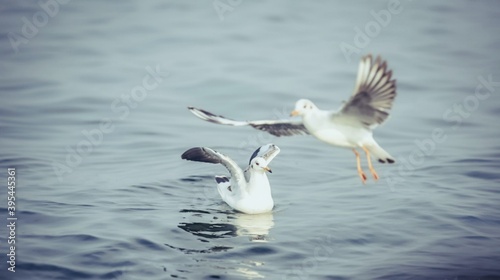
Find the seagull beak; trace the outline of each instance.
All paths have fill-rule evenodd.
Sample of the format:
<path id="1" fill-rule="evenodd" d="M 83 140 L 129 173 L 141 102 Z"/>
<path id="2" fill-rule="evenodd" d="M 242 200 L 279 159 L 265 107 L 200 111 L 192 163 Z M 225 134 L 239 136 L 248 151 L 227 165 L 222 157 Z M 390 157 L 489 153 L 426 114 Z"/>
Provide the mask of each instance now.
<path id="1" fill-rule="evenodd" d="M 267 167 L 263 167 L 264 170 L 270 173 L 272 173 L 272 172 L 271 168 L 270 168 L 266 166 Z"/>
<path id="2" fill-rule="evenodd" d="M 290 116 L 298 116 L 299 114 L 300 113 L 296 110 L 293 110 L 290 114 Z"/>

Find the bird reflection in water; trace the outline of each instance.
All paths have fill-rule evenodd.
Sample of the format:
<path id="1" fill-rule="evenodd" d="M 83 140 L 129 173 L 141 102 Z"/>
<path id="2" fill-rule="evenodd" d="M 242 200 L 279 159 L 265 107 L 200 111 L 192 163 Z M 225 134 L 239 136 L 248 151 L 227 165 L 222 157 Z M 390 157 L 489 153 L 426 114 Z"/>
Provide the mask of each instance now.
<path id="1" fill-rule="evenodd" d="M 178 224 L 178 228 L 198 237 L 200 241 L 211 243 L 210 239 L 214 240 L 242 236 L 248 237 L 251 242 L 269 242 L 269 230 L 274 226 L 273 216 L 272 212 L 261 214 L 247 214 L 231 211 L 209 210 L 182 209 L 180 212 L 188 215 L 184 217 L 189 221 L 183 222 Z M 218 263 L 210 268 L 217 268 L 217 270 L 224 270 L 224 274 L 228 275 L 232 275 L 249 279 L 260 279 L 265 277 L 254 268 L 265 265 L 263 261 L 252 259 L 246 259 L 245 261 L 230 267 L 223 267 Z M 204 254 L 221 253 L 236 249 L 233 242 L 227 242 L 229 246 L 219 245 L 202 249 L 192 249 L 177 247 L 167 244 L 168 247 L 181 251 L 186 254 Z"/>
<path id="2" fill-rule="evenodd" d="M 274 225 L 273 215 L 272 212 L 260 214 L 252 215 L 236 212 L 228 212 L 230 213 L 219 212 L 226 215 L 216 218 L 216 222 L 210 222 L 208 223 L 203 221 L 195 222 L 183 222 L 177 226 L 185 231 L 197 236 L 209 239 L 224 238 L 240 236 L 248 236 L 250 241 L 257 242 L 267 242 L 269 239 L 269 231 Z M 192 216 L 200 217 L 200 214 L 208 214 L 213 215 L 213 213 L 206 211 L 184 209 L 180 212 L 189 212 L 196 213 Z"/>

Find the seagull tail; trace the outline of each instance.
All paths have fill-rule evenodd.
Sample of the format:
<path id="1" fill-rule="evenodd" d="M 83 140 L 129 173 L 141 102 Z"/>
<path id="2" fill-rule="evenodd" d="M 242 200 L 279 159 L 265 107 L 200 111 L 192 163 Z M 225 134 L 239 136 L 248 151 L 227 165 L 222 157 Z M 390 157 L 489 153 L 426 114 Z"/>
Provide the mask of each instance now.
<path id="1" fill-rule="evenodd" d="M 194 107 L 188 107 L 188 108 L 191 112 L 192 113 L 199 118 L 209 122 L 226 125 L 237 126 L 244 126 L 249 125 L 249 123 L 244 121 L 238 121 L 229 119 L 219 115 L 216 115 L 205 110 L 196 108 Z"/>
<path id="2" fill-rule="evenodd" d="M 386 151 L 382 148 L 376 143 L 375 143 L 372 145 L 366 146 L 366 147 L 375 158 L 381 163 L 389 163 L 391 164 L 395 162 L 395 159 Z"/>

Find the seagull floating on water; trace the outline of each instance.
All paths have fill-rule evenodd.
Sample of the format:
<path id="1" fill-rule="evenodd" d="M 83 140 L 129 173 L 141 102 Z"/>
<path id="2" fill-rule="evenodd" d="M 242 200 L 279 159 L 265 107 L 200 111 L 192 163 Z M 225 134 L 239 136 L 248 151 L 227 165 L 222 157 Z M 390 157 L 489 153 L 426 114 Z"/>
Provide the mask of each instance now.
<path id="1" fill-rule="evenodd" d="M 218 191 L 223 200 L 231 207 L 241 212 L 249 214 L 256 214 L 268 212 L 272 210 L 274 206 L 274 202 L 272 197 L 270 184 L 267 177 L 266 172 L 272 173 L 268 165 L 272 160 L 280 151 L 279 147 L 273 144 L 268 144 L 259 148 L 252 154 L 247 168 L 243 170 L 229 157 L 212 149 L 205 147 L 197 147 L 189 149 L 182 154 L 181 158 L 187 160 L 211 163 L 224 165 L 231 175 L 231 177 L 221 176 L 215 176 Z"/>
<path id="2" fill-rule="evenodd" d="M 377 144 L 373 137 L 373 130 L 387 119 L 394 100 L 396 96 L 396 79 L 391 79 L 392 71 L 387 69 L 387 63 L 378 56 L 374 61 L 370 54 L 363 57 L 360 62 L 356 81 L 353 93 L 349 100 L 336 111 L 320 110 L 312 101 L 305 99 L 298 100 L 295 105 L 295 109 L 291 112 L 291 116 L 301 116 L 303 121 L 279 120 L 235 121 L 222 116 L 213 114 L 205 110 L 189 107 L 188 108 L 193 114 L 202 119 L 214 123 L 235 126 L 250 126 L 277 136 L 305 135 L 310 134 L 322 141 L 332 145 L 352 149 L 356 157 L 358 174 L 364 184 L 367 178 L 361 167 L 360 156 L 357 149 L 362 149 L 366 154 L 369 169 L 375 180 L 380 179 L 372 165 L 371 156 L 375 157 L 381 163 L 394 163 L 395 159 L 387 152 Z"/>

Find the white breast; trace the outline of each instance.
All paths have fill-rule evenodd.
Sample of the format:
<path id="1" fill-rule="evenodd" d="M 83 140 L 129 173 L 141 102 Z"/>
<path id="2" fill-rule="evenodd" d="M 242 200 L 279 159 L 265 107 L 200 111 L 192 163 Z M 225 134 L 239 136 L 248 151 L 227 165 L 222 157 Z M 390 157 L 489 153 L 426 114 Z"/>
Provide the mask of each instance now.
<path id="1" fill-rule="evenodd" d="M 304 126 L 308 129 L 311 134 L 320 140 L 331 145 L 349 148 L 358 147 L 364 140 L 370 138 L 371 132 L 365 129 L 344 124 L 333 122 L 331 118 L 330 112 L 320 111 L 316 112 L 312 112 L 304 116 L 303 119 Z"/>

